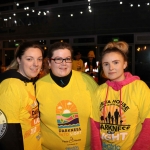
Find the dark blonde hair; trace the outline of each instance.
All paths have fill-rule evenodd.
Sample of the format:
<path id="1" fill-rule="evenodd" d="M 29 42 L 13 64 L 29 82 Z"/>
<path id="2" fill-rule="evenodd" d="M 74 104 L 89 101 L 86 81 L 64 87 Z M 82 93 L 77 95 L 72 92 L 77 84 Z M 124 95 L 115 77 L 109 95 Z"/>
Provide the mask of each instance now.
<path id="1" fill-rule="evenodd" d="M 118 41 L 120 42 L 109 42 L 104 48 L 102 52 L 101 59 L 102 60 L 105 54 L 112 52 L 116 52 L 121 54 L 125 61 L 129 60 L 128 59 L 127 57 L 128 51 L 128 47 L 129 47 L 127 43 L 123 41 Z"/>

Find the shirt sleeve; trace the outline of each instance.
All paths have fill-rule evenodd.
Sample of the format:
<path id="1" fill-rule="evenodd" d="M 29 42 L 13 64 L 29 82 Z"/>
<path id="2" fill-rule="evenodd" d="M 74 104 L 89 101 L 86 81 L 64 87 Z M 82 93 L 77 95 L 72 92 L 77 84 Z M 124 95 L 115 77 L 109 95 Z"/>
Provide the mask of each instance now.
<path id="1" fill-rule="evenodd" d="M 98 105 L 99 107 L 99 98 L 98 100 L 99 94 L 99 87 L 95 92 L 95 93 L 92 100 L 91 114 L 90 118 L 91 130 L 91 150 L 102 150 L 102 144 L 100 136 L 100 113 Z"/>
<path id="2" fill-rule="evenodd" d="M 132 150 L 146 150 L 150 149 L 150 136 L 149 138 L 150 132 L 149 128 L 150 126 L 150 90 L 146 84 L 143 84 L 138 86 L 141 87 L 139 91 L 138 96 L 141 97 L 139 108 L 141 120 L 142 125 L 142 129 L 139 135 L 132 148 Z"/>
<path id="3" fill-rule="evenodd" d="M 102 150 L 102 147 L 100 135 L 100 123 L 95 121 L 91 118 L 90 120 L 91 128 L 91 150 Z"/>
<path id="4" fill-rule="evenodd" d="M 2 83 L 1 87 L 1 91 L 0 96 L 1 97 L 0 104 L 0 108 L 4 113 L 7 119 L 7 122 L 10 123 L 17 123 L 19 122 L 21 105 L 21 98 L 20 94 L 21 94 L 18 89 L 18 85 L 13 85 L 15 84 L 8 83 L 7 86 Z M 2 87 L 3 86 L 5 87 Z"/>
<path id="5" fill-rule="evenodd" d="M 2 111 L 6 118 L 6 130 L 2 137 L 1 136 L 0 143 L 0 149 L 8 149 L 23 150 L 24 148 L 22 132 L 22 129 L 20 124 L 20 120 L 21 100 L 21 93 L 18 91 L 20 91 L 17 87 L 19 86 L 12 83 L 5 81 L 2 82 L 0 86 L 0 110 Z"/>

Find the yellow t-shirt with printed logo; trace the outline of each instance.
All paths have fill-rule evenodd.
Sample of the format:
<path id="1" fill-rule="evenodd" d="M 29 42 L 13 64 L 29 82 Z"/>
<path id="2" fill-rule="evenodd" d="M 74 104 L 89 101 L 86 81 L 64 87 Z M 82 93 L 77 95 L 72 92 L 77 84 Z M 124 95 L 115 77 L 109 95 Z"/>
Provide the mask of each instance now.
<path id="1" fill-rule="evenodd" d="M 105 83 L 99 86 L 99 87 L 96 91 L 95 96 L 92 102 L 93 102 L 93 107 L 92 111 L 91 118 L 97 122 L 100 122 L 100 131 L 102 142 L 103 150 L 130 150 L 134 144 L 139 135 L 142 128 L 142 124 L 146 118 L 150 118 L 150 91 L 148 87 L 143 81 L 139 80 L 135 80 L 135 81 L 126 85 L 121 88 L 122 89 L 117 91 L 110 87 L 109 85 L 108 94 L 107 91 L 108 85 Z M 121 102 L 120 100 L 121 97 Z"/>
<path id="2" fill-rule="evenodd" d="M 94 92 L 98 86 L 96 82 L 89 76 L 84 73 L 79 72 L 75 71 L 72 71 L 72 75 L 69 82 L 67 86 L 63 87 L 58 86 L 52 79 L 49 74 L 39 80 L 36 84 L 36 89 L 37 99 L 39 102 L 39 106 L 41 122 L 41 133 L 43 150 L 72 150 L 70 149 L 91 150 L 90 141 L 90 120 L 91 100 Z"/>
<path id="3" fill-rule="evenodd" d="M 32 82 L 26 83 L 16 78 L 8 78 L 3 81 L 0 85 L 0 109 L 5 115 L 7 119 L 7 121 L 8 127 L 12 125 L 19 124 L 21 125 L 23 142 L 24 146 L 24 150 L 41 150 L 40 131 L 40 122 L 39 115 L 38 104 L 35 97 L 34 87 Z M 4 136 L 1 138 L 5 138 L 5 134 Z M 6 133 L 7 135 L 7 130 Z M 10 135 L 11 137 L 11 132 Z M 9 146 L 9 141 L 8 144 Z"/>

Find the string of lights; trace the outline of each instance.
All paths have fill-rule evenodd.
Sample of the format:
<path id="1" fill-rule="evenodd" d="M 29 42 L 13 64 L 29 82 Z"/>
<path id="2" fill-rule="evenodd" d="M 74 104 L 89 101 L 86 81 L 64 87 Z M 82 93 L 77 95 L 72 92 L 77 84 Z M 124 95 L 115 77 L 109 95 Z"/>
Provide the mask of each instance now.
<path id="1" fill-rule="evenodd" d="M 27 18 L 29 16 L 33 14 L 31 13 L 34 13 L 38 15 L 39 16 L 46 16 L 50 14 L 50 10 L 46 9 L 48 10 L 36 10 L 32 8 L 29 7 L 29 6 L 25 6 L 27 7 L 24 7 L 24 10 L 26 13 Z M 129 2 L 131 3 L 121 0 L 114 0 L 115 2 L 117 1 L 118 5 L 124 5 L 128 6 L 132 8 L 133 7 L 138 7 L 138 8 L 143 6 L 150 7 L 150 2 L 140 2 L 140 4 L 137 0 L 136 2 L 134 1 L 133 3 Z M 5 22 L 12 19 L 13 17 L 17 16 L 17 11 L 16 13 L 8 14 L 10 15 L 9 17 L 7 13 L 7 15 L 4 15 L 7 17 L 3 17 L 3 19 Z M 88 12 L 92 13 L 94 10 L 92 6 L 91 7 L 92 2 L 93 4 L 94 2 L 95 1 L 87 0 L 88 6 Z M 20 6 L 19 2 L 14 2 L 17 8 L 18 7 Z M 59 18 L 61 17 L 63 13 L 59 14 L 57 14 L 58 19 Z M 70 17 L 72 17 L 75 15 L 72 13 L 70 13 Z M 80 14 L 83 14 L 84 11 L 79 11 Z M 111 2 L 100 2 L 103 3 L 110 3 L 111 5 Z M 14 20 L 14 23 L 17 24 L 17 20 Z"/>
<path id="2" fill-rule="evenodd" d="M 139 1 L 133 2 L 128 2 L 128 3 L 124 1 L 120 0 L 119 1 L 120 6 L 121 5 L 125 4 L 129 6 L 130 7 L 141 7 L 142 5 L 145 6 L 143 5 L 147 6 L 145 5 L 149 6 L 150 4 L 150 2 L 137 2 Z"/>
<path id="3" fill-rule="evenodd" d="M 91 3 L 90 4 L 91 0 L 88 0 L 88 7 L 90 14 L 92 12 Z"/>

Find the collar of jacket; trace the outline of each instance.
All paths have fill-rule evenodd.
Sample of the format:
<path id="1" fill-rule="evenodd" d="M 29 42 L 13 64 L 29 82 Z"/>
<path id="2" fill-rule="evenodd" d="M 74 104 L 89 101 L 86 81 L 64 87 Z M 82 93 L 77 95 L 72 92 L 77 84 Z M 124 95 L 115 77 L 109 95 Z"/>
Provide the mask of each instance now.
<path id="1" fill-rule="evenodd" d="M 12 69 L 8 70 L 0 74 L 0 83 L 4 80 L 10 78 L 15 78 L 19 79 L 24 82 L 26 83 L 29 82 L 33 82 L 31 78 L 31 80 L 27 78 L 18 72 L 17 71 L 16 69 Z"/>
<path id="2" fill-rule="evenodd" d="M 61 87 L 65 87 L 69 82 L 72 75 L 72 71 L 66 76 L 65 77 L 61 77 L 55 76 L 52 72 L 50 68 L 50 75 L 52 79 L 53 79 L 55 83 Z"/>

